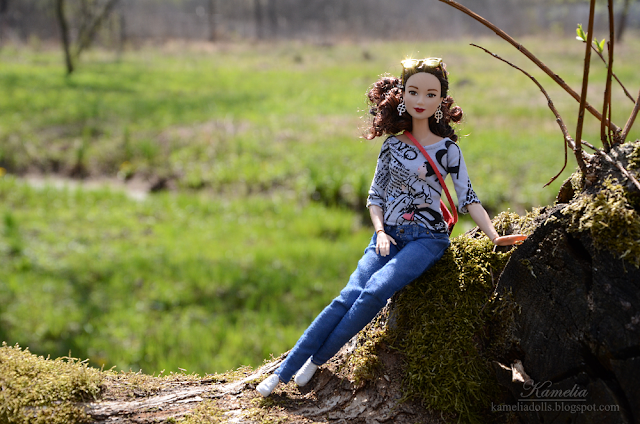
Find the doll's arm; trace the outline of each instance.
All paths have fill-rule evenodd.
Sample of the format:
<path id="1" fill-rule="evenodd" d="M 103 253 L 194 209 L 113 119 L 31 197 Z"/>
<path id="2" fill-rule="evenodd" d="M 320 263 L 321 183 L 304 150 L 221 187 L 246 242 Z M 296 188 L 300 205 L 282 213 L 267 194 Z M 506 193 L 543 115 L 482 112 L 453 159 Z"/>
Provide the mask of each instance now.
<path id="1" fill-rule="evenodd" d="M 490 239 L 495 245 L 505 246 L 515 244 L 520 244 L 527 236 L 520 234 L 504 236 L 500 237 L 494 227 L 484 207 L 479 203 L 472 203 L 467 205 L 468 211 L 472 218 L 479 227 Z"/>
<path id="2" fill-rule="evenodd" d="M 382 256 L 387 256 L 390 252 L 390 244 L 398 245 L 392 237 L 388 235 L 384 232 L 384 216 L 382 208 L 378 206 L 374 205 L 370 205 L 369 209 L 372 222 L 377 235 L 376 248 L 376 253 Z"/>

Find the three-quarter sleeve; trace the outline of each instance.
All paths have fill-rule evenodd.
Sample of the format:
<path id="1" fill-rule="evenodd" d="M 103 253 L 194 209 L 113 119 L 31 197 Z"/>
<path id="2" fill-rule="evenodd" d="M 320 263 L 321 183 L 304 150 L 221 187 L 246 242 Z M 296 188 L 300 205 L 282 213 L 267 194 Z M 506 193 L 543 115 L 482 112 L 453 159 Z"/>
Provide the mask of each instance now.
<path id="1" fill-rule="evenodd" d="M 451 142 L 447 145 L 448 167 L 448 171 L 454 184 L 458 200 L 458 210 L 462 213 L 469 213 L 466 206 L 472 203 L 481 203 L 473 188 L 468 174 L 466 165 L 461 151 L 457 143 Z"/>
<path id="2" fill-rule="evenodd" d="M 368 209 L 372 205 L 378 206 L 384 210 L 384 207 L 386 199 L 386 190 L 390 180 L 390 173 L 389 166 L 391 153 L 389 148 L 388 139 L 383 144 L 378 159 L 373 179 L 368 194 L 366 205 Z"/>

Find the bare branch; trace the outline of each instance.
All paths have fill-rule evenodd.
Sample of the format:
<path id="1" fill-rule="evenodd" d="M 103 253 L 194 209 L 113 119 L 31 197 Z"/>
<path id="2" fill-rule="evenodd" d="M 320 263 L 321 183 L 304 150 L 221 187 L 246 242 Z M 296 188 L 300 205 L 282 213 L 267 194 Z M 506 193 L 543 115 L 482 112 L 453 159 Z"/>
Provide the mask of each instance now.
<path id="1" fill-rule="evenodd" d="M 640 91 L 636 100 L 634 108 L 622 132 L 620 138 L 622 144 L 625 141 L 629 133 L 640 110 Z"/>
<path id="2" fill-rule="evenodd" d="M 555 181 L 565 169 L 567 164 L 567 147 L 570 147 L 575 153 L 575 144 L 564 123 L 559 113 L 550 97 L 546 91 L 536 78 L 517 66 L 502 58 L 496 54 L 491 52 L 485 48 L 472 43 L 471 45 L 484 51 L 495 58 L 504 62 L 523 73 L 535 83 L 547 99 L 548 105 L 551 110 L 554 114 L 557 122 L 564 136 L 565 157 L 563 166 L 561 170 L 545 184 L 544 188 Z"/>
<path id="3" fill-rule="evenodd" d="M 466 7 L 452 0 L 437 0 L 456 8 L 489 28 L 502 38 L 511 44 L 533 62 L 559 85 L 577 101 L 581 102 L 581 97 L 556 74 L 523 46 L 505 32 L 484 18 L 476 14 Z M 598 110 L 589 104 L 585 104 L 586 109 L 595 117 L 599 120 L 604 119 Z M 608 124 L 615 133 L 621 129 L 611 122 L 608 122 Z"/>
<path id="4" fill-rule="evenodd" d="M 76 58 L 78 58 L 84 49 L 88 47 L 92 42 L 94 38 L 96 32 L 120 0 L 109 0 L 104 7 L 102 11 L 87 27 L 79 36 L 78 45 L 75 54 Z"/>
<path id="5" fill-rule="evenodd" d="M 581 144 L 584 120 L 584 114 L 586 106 L 586 100 L 588 87 L 591 53 L 591 45 L 593 41 L 593 33 L 595 13 L 595 6 L 596 0 L 590 0 L 590 8 L 588 28 L 587 39 L 587 45 L 585 54 L 582 87 L 576 133 L 576 151 L 581 151 Z M 582 159 L 582 157 L 576 153 L 576 158 L 580 169 L 585 177 L 587 173 L 586 165 Z"/>
<path id="6" fill-rule="evenodd" d="M 605 89 L 602 112 L 603 116 L 607 116 L 610 121 L 612 113 L 611 94 L 612 72 L 614 60 L 614 28 L 613 5 L 612 0 L 608 0 L 609 21 L 610 41 L 611 42 L 607 43 L 608 49 L 609 62 L 607 68 L 607 75 Z M 606 128 L 604 120 L 601 123 L 601 141 L 606 152 L 610 150 L 613 140 L 610 129 Z"/>
<path id="7" fill-rule="evenodd" d="M 612 75 L 616 80 L 625 93 L 625 94 L 632 102 L 636 102 L 635 101 L 633 97 L 624 85 L 620 80 L 615 73 L 612 72 Z M 598 55 L 605 65 L 607 67 L 609 66 L 608 63 L 600 51 L 592 44 L 592 50 Z"/>

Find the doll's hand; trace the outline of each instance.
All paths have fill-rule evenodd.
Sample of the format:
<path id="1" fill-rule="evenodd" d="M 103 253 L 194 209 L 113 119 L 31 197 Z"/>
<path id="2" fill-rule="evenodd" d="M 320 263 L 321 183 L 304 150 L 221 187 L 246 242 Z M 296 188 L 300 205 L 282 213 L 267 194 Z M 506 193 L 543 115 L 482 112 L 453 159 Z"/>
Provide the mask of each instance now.
<path id="1" fill-rule="evenodd" d="M 393 237 L 388 235 L 382 231 L 377 232 L 376 249 L 376 253 L 384 257 L 385 256 L 389 255 L 391 243 L 396 246 L 397 244 Z"/>
<path id="2" fill-rule="evenodd" d="M 518 234 L 513 235 L 500 236 L 493 239 L 492 241 L 495 245 L 502 246 L 507 246 L 515 244 L 518 245 L 522 244 L 527 237 L 526 235 Z"/>

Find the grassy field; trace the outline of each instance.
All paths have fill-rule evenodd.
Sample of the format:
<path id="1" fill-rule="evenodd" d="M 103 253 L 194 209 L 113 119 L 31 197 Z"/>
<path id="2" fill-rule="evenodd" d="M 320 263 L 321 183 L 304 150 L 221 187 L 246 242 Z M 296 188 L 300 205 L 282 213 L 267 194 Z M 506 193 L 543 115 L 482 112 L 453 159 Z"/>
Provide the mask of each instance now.
<path id="1" fill-rule="evenodd" d="M 381 142 L 360 140 L 368 109 L 364 101 L 364 90 L 383 72 L 397 73 L 399 60 L 407 56 L 443 56 L 451 73 L 452 94 L 466 114 L 460 141 L 478 195 L 492 214 L 507 208 L 519 211 L 551 203 L 563 178 L 575 168 L 572 157 L 563 176 L 548 188 L 541 187 L 562 167 L 564 153 L 561 134 L 541 92 L 526 77 L 468 44 L 469 39 L 427 44 L 379 43 L 320 46 L 293 44 L 268 45 L 178 46 L 127 52 L 118 61 L 108 52 L 89 52 L 75 76 L 64 78 L 60 52 L 7 46 L 0 51 L 0 176 L 0 332 L 0 339 L 28 347 L 38 354 L 87 356 L 93 365 L 156 372 L 181 368 L 201 373 L 227 370 L 243 364 L 256 365 L 270 354 L 288 350 L 311 320 L 345 283 L 371 234 L 363 204 Z M 18 176 L 35 173 L 52 173 L 78 177 L 162 181 L 173 190 L 153 194 L 140 202 L 114 190 L 34 188 Z M 563 40 L 527 39 L 525 44 L 579 92 L 584 45 L 570 38 Z M 578 105 L 504 42 L 490 39 L 475 41 L 529 70 L 544 83 L 573 133 Z M 640 40 L 629 39 L 617 48 L 616 71 L 632 93 L 637 93 L 640 77 L 636 71 Z M 590 102 L 599 107 L 605 70 L 594 60 Z M 622 127 L 633 104 L 616 88 L 614 121 Z M 589 118 L 583 138 L 598 146 L 599 124 Z M 458 233 L 472 225 L 466 221 L 457 226 Z M 640 137 L 637 126 L 630 138 Z"/>

